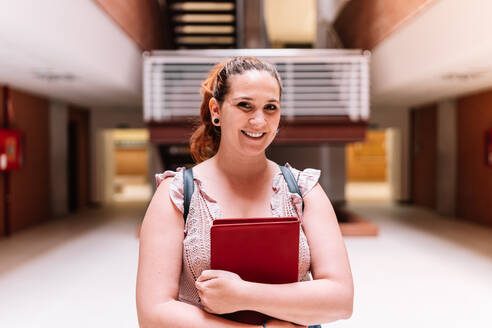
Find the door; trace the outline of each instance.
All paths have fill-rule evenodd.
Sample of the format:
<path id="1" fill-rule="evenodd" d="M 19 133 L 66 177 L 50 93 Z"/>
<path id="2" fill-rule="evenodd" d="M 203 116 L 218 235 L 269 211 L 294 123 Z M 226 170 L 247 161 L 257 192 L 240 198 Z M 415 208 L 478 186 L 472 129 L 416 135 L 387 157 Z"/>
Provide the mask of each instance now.
<path id="1" fill-rule="evenodd" d="M 436 181 L 437 153 L 437 107 L 435 105 L 411 110 L 411 131 L 412 135 L 411 154 L 412 158 L 411 167 L 411 189 L 412 199 L 415 205 L 436 209 L 436 190 L 437 186 Z"/>

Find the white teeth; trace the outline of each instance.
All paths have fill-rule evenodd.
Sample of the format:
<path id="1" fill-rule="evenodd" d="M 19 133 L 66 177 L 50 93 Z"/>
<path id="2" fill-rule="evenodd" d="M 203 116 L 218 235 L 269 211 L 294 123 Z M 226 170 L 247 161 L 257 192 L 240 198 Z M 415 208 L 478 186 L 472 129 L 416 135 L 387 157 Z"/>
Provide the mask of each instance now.
<path id="1" fill-rule="evenodd" d="M 244 131 L 242 131 L 242 132 L 251 137 L 258 138 L 264 135 L 262 134 L 264 133 L 251 133 Z"/>

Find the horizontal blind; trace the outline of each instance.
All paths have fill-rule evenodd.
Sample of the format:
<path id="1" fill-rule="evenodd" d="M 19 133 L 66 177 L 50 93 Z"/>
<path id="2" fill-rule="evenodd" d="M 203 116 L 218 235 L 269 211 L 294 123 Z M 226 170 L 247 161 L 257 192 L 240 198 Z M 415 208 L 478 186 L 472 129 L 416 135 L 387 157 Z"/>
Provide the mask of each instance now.
<path id="1" fill-rule="evenodd" d="M 323 51 L 298 50 L 292 53 L 272 49 L 265 54 L 258 50 L 258 55 L 250 48 L 251 54 L 244 54 L 245 50 L 213 51 L 199 51 L 191 50 L 152 52 L 144 54 L 144 119 L 148 122 L 153 121 L 157 122 L 177 117 L 198 116 L 201 103 L 200 84 L 207 76 L 213 65 L 229 57 L 241 55 L 255 55 L 263 58 L 276 65 L 284 87 L 281 106 L 282 116 L 347 116 L 352 120 L 367 120 L 369 115 L 369 54 L 358 51 L 335 50 Z"/>

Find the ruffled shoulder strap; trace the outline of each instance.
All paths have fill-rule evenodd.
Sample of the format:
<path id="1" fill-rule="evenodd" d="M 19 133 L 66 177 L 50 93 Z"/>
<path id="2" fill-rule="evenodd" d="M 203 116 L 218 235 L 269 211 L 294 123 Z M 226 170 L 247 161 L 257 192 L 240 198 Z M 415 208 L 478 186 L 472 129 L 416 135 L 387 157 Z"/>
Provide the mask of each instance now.
<path id="1" fill-rule="evenodd" d="M 183 168 L 178 168 L 176 172 L 170 170 L 155 175 L 156 183 L 157 187 L 166 178 L 172 177 L 169 187 L 169 194 L 172 201 L 179 210 L 183 213 L 184 210 L 183 206 L 184 202 L 183 179 Z"/>
<path id="2" fill-rule="evenodd" d="M 294 168 L 287 163 L 285 166 L 289 168 L 292 172 L 296 180 L 300 190 L 303 198 L 309 193 L 318 182 L 320 175 L 320 170 L 309 168 L 305 169 L 301 171 Z"/>

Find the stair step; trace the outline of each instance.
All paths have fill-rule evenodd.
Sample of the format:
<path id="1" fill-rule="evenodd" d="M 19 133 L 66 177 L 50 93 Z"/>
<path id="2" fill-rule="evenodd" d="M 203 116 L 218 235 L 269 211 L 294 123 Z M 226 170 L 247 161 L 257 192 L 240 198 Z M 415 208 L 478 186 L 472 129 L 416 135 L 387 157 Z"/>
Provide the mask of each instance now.
<path id="1" fill-rule="evenodd" d="M 178 21 L 174 21 L 173 24 L 177 26 L 187 26 L 185 25 L 194 26 L 235 26 L 235 22 L 192 22 Z"/>
<path id="2" fill-rule="evenodd" d="M 235 0 L 168 0 L 167 2 L 170 7 L 171 7 L 171 4 L 176 3 L 191 3 L 195 2 L 200 3 L 234 3 L 235 5 Z"/>
<path id="3" fill-rule="evenodd" d="M 193 34 L 234 34 L 235 32 L 235 27 L 233 26 L 176 26 L 174 29 L 174 34 L 186 34 L 184 33 Z"/>
<path id="4" fill-rule="evenodd" d="M 188 14 L 199 15 L 234 15 L 236 14 L 235 10 L 194 10 L 174 9 L 170 9 L 170 13 L 173 15 L 184 15 Z"/>
<path id="5" fill-rule="evenodd" d="M 176 43 L 177 48 L 180 49 L 218 49 L 231 48 L 231 49 L 236 47 L 236 43 L 226 44 L 220 44 L 206 43 L 202 44 L 192 43 Z"/>
<path id="6" fill-rule="evenodd" d="M 236 36 L 235 33 L 212 33 L 214 32 L 206 33 L 193 33 L 179 32 L 175 32 L 175 36 L 178 37 L 234 37 Z"/>
<path id="7" fill-rule="evenodd" d="M 175 3 L 168 9 L 173 10 L 191 10 L 214 11 L 221 11 L 228 10 L 230 11 L 235 9 L 235 3 L 223 3 L 201 2 L 188 2 L 186 3 Z"/>
<path id="8" fill-rule="evenodd" d="M 185 36 L 183 37 L 178 37 L 174 39 L 175 43 L 178 44 L 188 43 L 191 44 L 210 44 L 208 43 L 217 44 L 233 44 L 237 43 L 235 37 L 189 37 Z"/>

